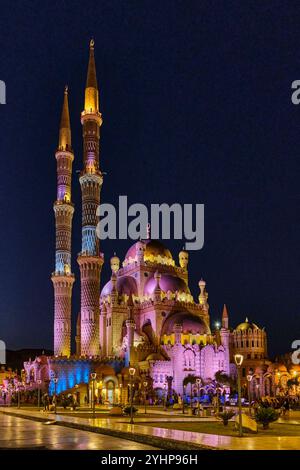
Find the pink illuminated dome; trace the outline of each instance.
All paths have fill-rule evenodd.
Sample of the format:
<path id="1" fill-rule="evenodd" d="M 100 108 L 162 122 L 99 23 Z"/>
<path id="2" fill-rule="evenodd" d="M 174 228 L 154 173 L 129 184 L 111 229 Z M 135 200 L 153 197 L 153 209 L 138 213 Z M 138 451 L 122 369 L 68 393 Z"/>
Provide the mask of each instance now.
<path id="1" fill-rule="evenodd" d="M 160 278 L 159 283 L 160 287 L 163 292 L 181 292 L 190 293 L 190 291 L 184 280 L 176 276 L 168 274 L 162 274 Z M 154 291 L 157 284 L 156 280 L 153 276 L 148 279 L 145 285 L 144 292 L 145 295 L 152 295 Z"/>
<path id="2" fill-rule="evenodd" d="M 201 334 L 205 334 L 209 333 L 209 329 L 203 320 L 199 317 L 190 313 L 186 312 L 179 312 L 170 316 L 164 323 L 162 330 L 162 335 L 169 335 L 173 333 L 175 325 L 181 325 L 183 334 L 194 334 L 192 335 Z"/>
<path id="3" fill-rule="evenodd" d="M 130 276 L 122 276 L 124 277 L 119 277 L 117 280 L 116 287 L 119 294 L 125 294 L 129 296 L 132 295 L 138 295 L 138 291 L 136 282 L 134 278 Z M 113 285 L 111 279 L 110 281 L 106 283 L 101 292 L 101 297 L 106 296 L 111 294 Z"/>

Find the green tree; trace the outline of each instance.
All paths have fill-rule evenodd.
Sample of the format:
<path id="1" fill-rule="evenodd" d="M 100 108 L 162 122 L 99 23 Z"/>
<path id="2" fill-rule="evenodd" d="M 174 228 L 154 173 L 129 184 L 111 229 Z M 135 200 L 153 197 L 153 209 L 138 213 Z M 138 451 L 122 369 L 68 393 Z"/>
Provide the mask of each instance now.
<path id="1" fill-rule="evenodd" d="M 270 423 L 278 420 L 279 416 L 279 412 L 275 411 L 272 407 L 264 408 L 266 407 L 259 407 L 255 414 L 255 420 L 259 423 L 263 425 L 263 429 L 269 429 L 269 425 Z"/>
<path id="2" fill-rule="evenodd" d="M 231 389 L 235 388 L 236 384 L 236 381 L 231 377 L 222 371 L 217 371 L 215 374 L 215 380 L 217 383 L 217 384 L 230 387 Z"/>
<path id="3" fill-rule="evenodd" d="M 183 385 L 186 386 L 189 384 L 190 384 L 190 390 L 191 402 L 192 400 L 192 392 L 193 386 L 196 382 L 197 377 L 191 374 L 190 374 L 186 376 L 183 381 Z"/>

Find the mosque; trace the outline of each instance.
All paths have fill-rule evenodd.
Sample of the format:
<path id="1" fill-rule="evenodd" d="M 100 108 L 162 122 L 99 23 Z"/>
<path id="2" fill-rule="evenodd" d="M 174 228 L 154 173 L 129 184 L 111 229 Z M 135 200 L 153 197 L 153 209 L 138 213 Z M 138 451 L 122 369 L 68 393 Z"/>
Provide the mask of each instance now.
<path id="1" fill-rule="evenodd" d="M 146 395 L 165 393 L 183 396 L 186 392 L 183 380 L 189 375 L 200 378 L 200 389 L 193 392 L 203 394 L 216 387 L 215 374 L 220 371 L 229 376 L 234 376 L 236 372 L 233 357 L 235 353 L 242 353 L 244 357 L 242 376 L 243 388 L 247 386 L 246 378 L 250 370 L 253 375 L 252 385 L 255 396 L 275 394 L 281 386 L 281 380 L 289 374 L 267 359 L 267 332 L 247 319 L 235 328 L 230 328 L 228 311 L 224 304 L 221 326 L 212 331 L 209 310 L 207 286 L 203 278 L 199 282 L 199 295 L 195 301 L 190 291 L 188 269 L 189 253 L 184 250 L 180 251 L 177 263 L 169 249 L 158 240 L 151 239 L 150 228 L 147 237 L 130 246 L 122 263 L 116 255 L 110 259 L 111 278 L 100 290 L 100 279 L 104 256 L 100 251 L 99 240 L 96 235 L 97 218 L 96 211 L 100 203 L 100 196 L 103 180 L 100 162 L 100 133 L 102 118 L 100 110 L 93 41 L 91 41 L 83 110 L 81 114 L 81 122 L 83 130 L 83 164 L 79 179 L 82 197 L 82 247 L 77 259 L 80 270 L 81 308 L 77 319 L 76 334 L 76 352 L 71 352 L 71 333 L 72 290 L 75 278 L 72 272 L 72 258 L 71 239 L 74 208 L 71 191 L 73 154 L 68 102 L 68 89 L 65 88 L 58 143 L 55 155 L 57 166 L 57 194 L 54 206 L 56 233 L 55 270 L 51 276 L 54 289 L 54 355 L 50 357 L 43 355 L 24 363 L 27 383 L 33 386 L 38 383 L 52 392 L 67 392 L 77 390 L 81 401 L 91 393 L 91 378 L 94 373 L 95 394 L 103 400 L 112 403 L 124 403 L 128 400 L 129 368 L 135 368 L 134 382 L 137 395 L 144 387 Z"/>

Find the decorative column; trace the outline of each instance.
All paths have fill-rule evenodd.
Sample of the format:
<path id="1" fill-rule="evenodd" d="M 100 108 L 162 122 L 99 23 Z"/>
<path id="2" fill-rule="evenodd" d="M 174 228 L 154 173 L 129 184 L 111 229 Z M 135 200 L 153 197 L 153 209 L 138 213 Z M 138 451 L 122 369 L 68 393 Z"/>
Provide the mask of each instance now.
<path id="1" fill-rule="evenodd" d="M 126 356 L 125 358 L 126 366 L 132 365 L 132 359 L 133 359 L 132 355 L 134 343 L 134 339 L 135 323 L 133 316 L 133 300 L 131 295 L 130 294 L 127 304 L 129 315 L 128 320 L 127 318 L 125 322 L 127 335 L 127 347 Z"/>
<path id="2" fill-rule="evenodd" d="M 60 356 L 65 356 L 69 357 L 71 353 L 71 305 L 72 289 L 75 278 L 71 271 L 71 243 L 72 221 L 74 211 L 74 207 L 71 201 L 71 191 L 72 165 L 74 158 L 73 151 L 71 145 L 71 134 L 68 101 L 68 88 L 65 86 L 64 98 L 59 135 L 59 144 L 55 155 L 57 162 L 57 198 L 54 204 L 54 208 L 56 227 L 55 271 L 51 277 L 53 283 L 54 289 L 54 354 Z"/>
<path id="3" fill-rule="evenodd" d="M 85 106 L 80 118 L 83 128 L 83 169 L 79 177 L 82 195 L 82 250 L 78 257 L 81 279 L 81 355 L 96 356 L 100 355 L 99 318 L 100 275 L 103 262 L 103 257 L 99 249 L 99 240 L 96 235 L 96 228 L 98 221 L 96 213 L 100 202 L 100 193 L 103 180 L 99 165 L 99 151 L 100 129 L 102 119 L 99 109 L 99 100 L 94 53 L 94 42 L 93 39 L 90 43 L 90 52 L 86 86 L 85 91 Z"/>

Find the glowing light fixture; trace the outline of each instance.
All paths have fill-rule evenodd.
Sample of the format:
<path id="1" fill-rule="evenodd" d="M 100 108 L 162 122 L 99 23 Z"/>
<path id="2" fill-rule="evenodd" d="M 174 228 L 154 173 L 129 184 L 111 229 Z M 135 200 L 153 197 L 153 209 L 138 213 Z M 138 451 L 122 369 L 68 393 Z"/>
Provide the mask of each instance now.
<path id="1" fill-rule="evenodd" d="M 237 366 L 237 367 L 241 367 L 241 366 L 243 362 L 244 356 L 241 354 L 235 354 L 234 357 L 235 362 Z"/>

